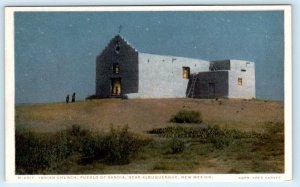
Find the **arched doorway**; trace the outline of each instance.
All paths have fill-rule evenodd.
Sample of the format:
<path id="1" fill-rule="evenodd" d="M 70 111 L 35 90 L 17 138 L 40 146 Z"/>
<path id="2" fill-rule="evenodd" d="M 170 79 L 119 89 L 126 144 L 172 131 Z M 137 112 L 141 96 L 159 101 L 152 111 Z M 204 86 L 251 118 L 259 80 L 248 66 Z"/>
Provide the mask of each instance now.
<path id="1" fill-rule="evenodd" d="M 112 81 L 112 96 L 120 96 L 121 94 L 121 78 L 113 78 Z"/>

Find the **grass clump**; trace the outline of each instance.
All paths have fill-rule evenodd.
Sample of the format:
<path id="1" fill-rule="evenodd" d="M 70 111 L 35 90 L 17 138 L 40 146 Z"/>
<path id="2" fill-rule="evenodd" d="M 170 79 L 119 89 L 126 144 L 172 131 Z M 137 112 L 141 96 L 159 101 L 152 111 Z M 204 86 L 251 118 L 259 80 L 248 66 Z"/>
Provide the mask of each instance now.
<path id="1" fill-rule="evenodd" d="M 179 123 L 201 123 L 202 121 L 202 115 L 201 113 L 197 111 L 192 111 L 182 110 L 180 111 L 176 114 L 171 117 L 170 122 Z"/>

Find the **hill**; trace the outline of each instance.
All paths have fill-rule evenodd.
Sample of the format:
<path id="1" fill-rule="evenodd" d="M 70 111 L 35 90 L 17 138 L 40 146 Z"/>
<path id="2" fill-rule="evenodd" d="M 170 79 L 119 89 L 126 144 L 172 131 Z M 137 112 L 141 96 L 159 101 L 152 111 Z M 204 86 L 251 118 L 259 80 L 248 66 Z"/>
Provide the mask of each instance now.
<path id="1" fill-rule="evenodd" d="M 223 99 L 219 100 L 199 99 L 138 99 L 132 100 L 110 99 L 102 99 L 100 100 L 92 100 L 66 104 L 66 103 L 40 104 L 16 105 L 16 126 L 19 127 L 29 128 L 35 131 L 51 132 L 63 129 L 74 124 L 80 125 L 81 127 L 97 131 L 105 131 L 109 130 L 111 126 L 121 126 L 128 125 L 131 130 L 137 132 L 143 132 L 157 128 L 175 125 L 168 122 L 171 116 L 180 110 L 194 110 L 202 113 L 204 124 L 217 125 L 221 127 L 240 129 L 246 131 L 251 130 L 260 131 L 268 121 L 284 123 L 284 110 L 282 102 L 255 100 L 243 100 Z"/>
<path id="2" fill-rule="evenodd" d="M 137 100 L 104 99 L 100 100 L 92 100 L 66 104 L 62 103 L 22 105 L 16 106 L 16 174 L 119 174 L 138 173 L 142 174 L 151 173 L 277 173 L 282 173 L 284 169 L 284 117 L 283 103 L 273 101 L 220 99 L 222 100 L 188 99 L 143 99 Z M 186 114 L 202 114 L 203 124 L 189 124 L 169 123 L 171 116 L 184 109 Z M 129 126 L 129 132 L 125 126 Z M 119 126 L 123 128 L 114 128 Z"/>

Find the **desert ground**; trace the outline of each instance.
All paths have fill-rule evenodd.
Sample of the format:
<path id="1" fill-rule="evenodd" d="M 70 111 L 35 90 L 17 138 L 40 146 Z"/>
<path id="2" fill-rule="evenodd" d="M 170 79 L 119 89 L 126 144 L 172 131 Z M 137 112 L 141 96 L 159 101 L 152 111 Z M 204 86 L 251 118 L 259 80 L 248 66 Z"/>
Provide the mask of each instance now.
<path id="1" fill-rule="evenodd" d="M 223 99 L 219 100 L 209 99 L 140 99 L 132 100 L 110 99 L 103 99 L 99 100 L 92 100 L 66 104 L 67 103 L 40 104 L 20 105 L 16 106 L 16 126 L 22 126 L 33 130 L 46 132 L 51 131 L 56 131 L 65 128 L 70 125 L 77 124 L 85 128 L 97 131 L 106 131 L 112 126 L 121 126 L 128 125 L 131 131 L 144 132 L 156 128 L 166 127 L 175 124 L 169 123 L 170 117 L 180 110 L 194 110 L 202 113 L 204 123 L 211 125 L 217 125 L 221 127 L 240 129 L 244 131 L 251 130 L 259 131 L 263 129 L 265 122 L 284 122 L 284 110 L 282 102 L 258 100 L 243 100 Z"/>
<path id="2" fill-rule="evenodd" d="M 41 169 L 30 172 L 48 174 L 89 174 L 132 173 L 280 173 L 284 171 L 284 140 L 283 136 L 284 118 L 284 108 L 282 102 L 264 100 L 228 99 L 135 99 L 131 100 L 115 99 L 105 99 L 81 101 L 74 103 L 24 104 L 15 106 L 15 121 L 16 129 L 25 129 L 38 134 L 56 133 L 76 125 L 85 130 L 95 133 L 109 133 L 112 128 L 120 128 L 127 126 L 129 132 L 151 141 L 140 149 L 137 154 L 130 156 L 130 161 L 124 164 L 109 164 L 100 159 L 87 162 L 80 161 L 79 156 L 75 154 L 54 162 Z M 170 144 L 175 139 L 162 134 L 148 133 L 154 129 L 165 129 L 169 127 L 178 128 L 218 127 L 218 132 L 229 132 L 234 135 L 230 139 L 222 138 L 225 143 L 220 146 L 216 136 L 217 142 L 206 142 L 190 136 L 173 135 L 183 144 L 181 151 L 170 153 Z M 202 114 L 202 122 L 198 124 L 181 124 L 170 122 L 170 118 L 180 110 L 191 111 L 196 111 Z M 17 172 L 26 174 L 26 170 L 17 168 Z"/>

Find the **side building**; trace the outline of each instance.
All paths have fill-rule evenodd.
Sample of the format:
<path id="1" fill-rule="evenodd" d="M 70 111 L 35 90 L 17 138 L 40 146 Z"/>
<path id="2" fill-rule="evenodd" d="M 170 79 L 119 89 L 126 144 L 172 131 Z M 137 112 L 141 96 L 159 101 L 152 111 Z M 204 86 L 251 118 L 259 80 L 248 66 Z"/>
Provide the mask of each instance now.
<path id="1" fill-rule="evenodd" d="M 249 61 L 235 60 L 223 60 L 221 61 L 212 61 L 210 64 L 210 71 L 204 72 L 200 72 L 191 76 L 190 82 L 188 88 L 187 97 L 203 98 L 216 98 L 220 97 L 227 98 L 243 98 L 248 99 L 255 98 L 255 64 Z"/>
<path id="2" fill-rule="evenodd" d="M 255 70 L 253 62 L 234 60 L 215 61 L 211 62 L 203 60 L 180 57 L 159 55 L 143 53 L 139 52 L 120 35 L 116 35 L 97 58 L 96 63 L 96 94 L 97 98 L 125 97 L 132 98 L 181 98 L 185 97 L 206 98 L 224 97 L 233 98 L 251 98 L 255 97 Z"/>

